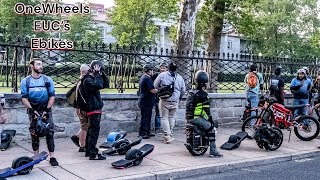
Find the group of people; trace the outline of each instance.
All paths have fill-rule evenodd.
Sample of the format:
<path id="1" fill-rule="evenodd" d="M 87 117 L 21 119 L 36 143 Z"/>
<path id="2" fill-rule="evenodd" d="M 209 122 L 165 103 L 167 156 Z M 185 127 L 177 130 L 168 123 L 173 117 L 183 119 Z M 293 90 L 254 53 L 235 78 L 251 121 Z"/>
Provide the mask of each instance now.
<path id="1" fill-rule="evenodd" d="M 143 66 L 144 73 L 141 77 L 139 81 L 139 88 L 138 92 L 139 98 L 139 106 L 141 110 L 141 123 L 139 132 L 139 136 L 145 139 L 155 136 L 155 134 L 151 133 L 151 122 L 153 106 L 156 105 L 156 117 L 155 127 L 157 131 L 162 127 L 164 134 L 164 142 L 169 143 L 174 140 L 172 132 L 175 125 L 175 115 L 178 108 L 179 102 L 182 97 L 185 93 L 186 89 L 184 80 L 176 71 L 178 67 L 175 63 L 170 63 L 168 66 L 165 62 L 160 65 L 160 73 L 154 73 L 154 68 L 151 64 L 147 64 Z M 166 98 L 160 98 L 156 95 L 160 89 L 172 85 L 173 91 L 170 97 Z"/>
<path id="2" fill-rule="evenodd" d="M 99 135 L 100 127 L 100 123 L 103 104 L 99 90 L 108 87 L 108 82 L 107 78 L 103 72 L 103 64 L 98 61 L 92 61 L 90 65 L 82 65 L 80 69 L 81 73 L 80 78 L 76 86 L 77 101 L 79 105 L 76 111 L 80 119 L 81 129 L 77 135 L 72 137 L 72 140 L 80 147 L 79 151 L 87 153 L 84 156 L 89 157 L 89 160 L 102 160 L 106 158 L 98 153 L 96 146 Z M 32 74 L 21 80 L 21 90 L 22 102 L 27 108 L 27 113 L 29 117 L 30 125 L 29 130 L 31 135 L 33 154 L 39 154 L 39 140 L 41 136 L 37 130 L 37 118 L 41 117 L 47 125 L 48 131 L 42 136 L 45 136 L 50 158 L 50 163 L 53 167 L 60 165 L 54 155 L 55 146 L 54 139 L 54 124 L 51 110 L 54 104 L 55 98 L 55 90 L 53 80 L 48 76 L 42 74 L 43 68 L 42 59 L 34 58 L 30 61 L 30 65 L 32 72 Z"/>
<path id="3" fill-rule="evenodd" d="M 155 68 L 150 64 L 145 64 L 143 67 L 144 74 L 140 77 L 138 94 L 139 98 L 139 106 L 141 110 L 141 122 L 139 131 L 139 135 L 145 140 L 156 135 L 151 132 L 151 121 L 153 108 L 155 105 L 155 133 L 159 133 L 161 128 L 163 131 L 164 143 L 169 143 L 173 141 L 173 129 L 175 125 L 175 116 L 181 99 L 184 95 L 186 91 L 185 83 L 182 77 L 176 72 L 178 67 L 175 63 L 162 63 L 159 68 L 160 72 L 154 73 Z M 79 147 L 79 152 L 85 152 L 85 157 L 89 157 L 89 160 L 104 160 L 106 158 L 100 154 L 96 146 L 99 135 L 103 102 L 100 94 L 100 90 L 109 86 L 109 81 L 103 70 L 103 64 L 99 61 L 92 61 L 90 65 L 82 64 L 80 68 L 80 76 L 75 86 L 76 101 L 77 103 L 75 110 L 80 120 L 80 131 L 70 139 Z M 37 58 L 33 58 L 29 64 L 32 71 L 30 75 L 21 80 L 21 88 L 22 103 L 26 106 L 30 124 L 29 130 L 31 135 L 33 154 L 39 154 L 39 144 L 40 136 L 37 131 L 37 118 L 41 116 L 46 123 L 48 131 L 45 135 L 47 146 L 49 152 L 50 162 L 52 166 L 60 165 L 54 155 L 55 148 L 54 135 L 54 124 L 51 110 L 55 101 L 55 92 L 54 83 L 51 77 L 42 74 L 43 68 L 42 59 Z M 194 118 L 205 115 L 205 119 L 208 119 L 210 115 L 210 106 L 208 103 L 208 94 L 204 91 L 206 82 L 202 81 L 205 74 L 208 81 L 208 75 L 202 71 L 202 79 L 196 78 L 198 83 L 196 93 L 193 95 L 198 96 L 192 104 L 201 105 L 198 107 L 192 107 L 188 109 L 188 117 L 193 114 Z M 213 157 L 223 157 L 217 152 L 213 138 L 211 145 L 210 155 Z M 171 91 L 169 96 L 163 97 L 158 95 L 163 89 L 167 89 L 170 85 Z"/>
<path id="4" fill-rule="evenodd" d="M 311 103 L 312 95 L 314 91 L 320 92 L 320 75 L 313 84 L 313 78 L 309 75 L 309 71 L 307 67 L 302 67 L 304 68 L 299 69 L 296 77 L 292 79 L 290 89 L 293 95 L 294 100 L 293 101 L 293 106 L 302 105 L 306 105 Z M 246 85 L 246 96 L 247 100 L 251 107 L 253 109 L 258 107 L 259 99 L 259 93 L 263 90 L 263 86 L 264 82 L 263 75 L 257 70 L 258 68 L 256 64 L 252 64 L 249 68 L 249 73 L 245 77 L 244 81 Z M 269 90 L 270 96 L 275 98 L 279 104 L 284 105 L 284 97 L 285 93 L 284 90 L 285 82 L 281 74 L 282 68 L 283 67 L 279 66 L 274 69 L 274 75 L 270 79 L 268 90 Z M 307 108 L 301 108 L 295 110 L 294 114 L 295 116 L 303 114 L 303 115 L 307 115 Z M 252 111 L 250 116 L 254 116 L 256 113 L 256 111 Z M 320 103 L 318 99 L 314 103 Z"/>

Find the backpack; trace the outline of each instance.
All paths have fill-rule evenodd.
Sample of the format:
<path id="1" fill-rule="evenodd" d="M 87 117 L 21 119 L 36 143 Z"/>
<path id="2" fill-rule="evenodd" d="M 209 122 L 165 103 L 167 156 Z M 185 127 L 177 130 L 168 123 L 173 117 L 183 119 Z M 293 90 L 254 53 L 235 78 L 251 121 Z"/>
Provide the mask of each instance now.
<path id="1" fill-rule="evenodd" d="M 49 81 L 48 77 L 44 75 L 42 75 L 44 79 L 45 85 L 46 86 L 33 86 L 36 87 L 46 87 L 48 95 L 49 95 L 50 82 Z M 26 78 L 26 82 L 27 94 L 29 94 L 30 83 L 31 75 L 30 75 Z"/>
<path id="2" fill-rule="evenodd" d="M 76 101 L 77 107 L 84 111 L 88 111 L 89 109 L 89 103 L 88 105 L 87 100 L 84 93 L 83 93 L 82 89 L 83 79 L 85 78 L 81 79 L 80 83 L 78 83 L 75 91 L 76 93 Z"/>
<path id="3" fill-rule="evenodd" d="M 250 88 L 254 88 L 257 87 L 258 83 L 259 79 L 258 81 L 258 75 L 256 73 L 252 72 L 251 71 L 248 75 L 247 84 Z"/>
<path id="4" fill-rule="evenodd" d="M 270 82 L 270 87 L 269 88 L 270 92 L 278 92 L 280 90 L 279 87 L 279 80 L 277 79 L 271 79 Z"/>
<path id="5" fill-rule="evenodd" d="M 71 107 L 76 108 L 77 108 L 76 95 L 76 86 L 72 87 L 66 94 L 67 102 Z"/>
<path id="6" fill-rule="evenodd" d="M 176 76 L 175 74 L 173 82 L 169 85 L 161 87 L 158 92 L 158 97 L 162 99 L 166 99 L 172 96 L 172 95 L 174 91 Z"/>

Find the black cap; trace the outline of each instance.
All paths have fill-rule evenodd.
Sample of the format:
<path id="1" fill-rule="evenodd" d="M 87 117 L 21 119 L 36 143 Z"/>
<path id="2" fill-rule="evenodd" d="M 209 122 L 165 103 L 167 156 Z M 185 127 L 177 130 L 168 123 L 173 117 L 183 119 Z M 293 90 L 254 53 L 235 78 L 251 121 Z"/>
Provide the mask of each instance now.
<path id="1" fill-rule="evenodd" d="M 143 67 L 143 71 L 146 72 L 150 70 L 153 70 L 153 66 L 150 64 L 145 64 Z"/>
<path id="2" fill-rule="evenodd" d="M 175 72 L 176 71 L 177 67 L 176 63 L 172 62 L 169 64 L 169 70 Z"/>

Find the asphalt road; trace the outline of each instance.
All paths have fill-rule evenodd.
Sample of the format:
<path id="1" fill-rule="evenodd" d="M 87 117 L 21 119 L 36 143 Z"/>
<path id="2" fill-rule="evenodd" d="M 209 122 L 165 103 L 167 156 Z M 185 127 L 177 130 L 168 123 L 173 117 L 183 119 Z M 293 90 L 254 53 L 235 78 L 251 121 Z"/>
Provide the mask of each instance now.
<path id="1" fill-rule="evenodd" d="M 319 157 L 315 157 L 297 160 L 285 162 L 274 164 L 252 167 L 240 169 L 233 171 L 216 174 L 209 174 L 204 176 L 190 177 L 183 180 L 195 180 L 193 179 L 202 180 L 207 180 L 211 179 L 218 180 L 320 180 L 320 155 Z"/>

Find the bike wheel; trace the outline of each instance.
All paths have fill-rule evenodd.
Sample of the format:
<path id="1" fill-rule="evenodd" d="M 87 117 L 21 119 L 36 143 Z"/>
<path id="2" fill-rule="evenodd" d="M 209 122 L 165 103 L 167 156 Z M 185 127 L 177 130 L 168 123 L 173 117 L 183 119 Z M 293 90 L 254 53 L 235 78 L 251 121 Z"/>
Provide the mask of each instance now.
<path id="1" fill-rule="evenodd" d="M 272 151 L 276 150 L 277 149 L 282 145 L 283 141 L 283 134 L 280 128 L 276 127 L 272 127 L 271 131 L 273 131 L 276 135 L 275 141 L 274 139 L 271 143 L 270 145 L 269 143 L 269 150 Z"/>
<path id="2" fill-rule="evenodd" d="M 301 116 L 296 122 L 295 126 L 294 127 L 294 131 L 295 133 L 298 138 L 304 141 L 310 141 L 316 138 L 319 134 L 320 130 L 320 126 L 318 121 L 312 116 Z"/>
<path id="3" fill-rule="evenodd" d="M 252 139 L 257 126 L 256 127 L 257 120 L 261 119 L 261 117 L 259 116 L 253 116 L 251 117 L 250 117 L 245 120 L 244 121 L 242 125 L 242 130 L 243 132 L 247 132 L 248 134 L 247 138 Z"/>

